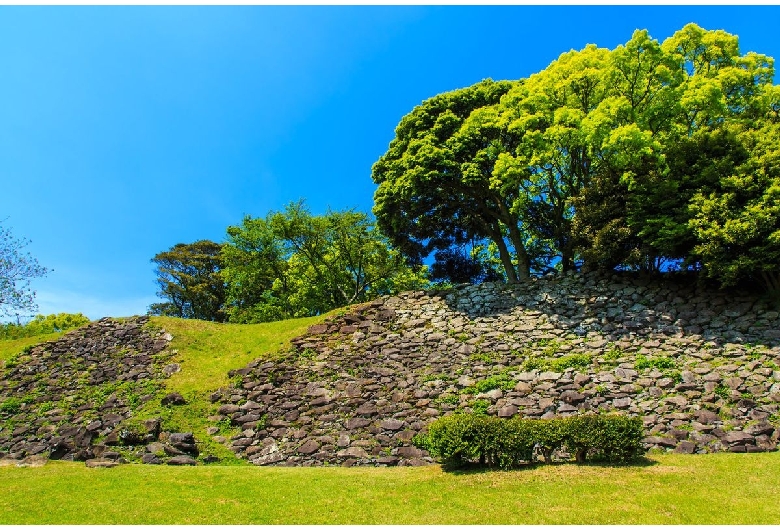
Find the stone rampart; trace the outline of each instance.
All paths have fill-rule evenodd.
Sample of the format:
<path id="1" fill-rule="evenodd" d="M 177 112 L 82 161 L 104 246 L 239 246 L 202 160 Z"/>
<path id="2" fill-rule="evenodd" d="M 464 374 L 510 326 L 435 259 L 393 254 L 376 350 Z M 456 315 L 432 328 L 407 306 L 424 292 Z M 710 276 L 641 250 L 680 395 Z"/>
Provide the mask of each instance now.
<path id="1" fill-rule="evenodd" d="M 501 284 L 463 286 L 440 292 L 411 292 L 383 298 L 309 329 L 309 333 L 294 340 L 292 350 L 276 361 L 257 361 L 230 373 L 239 380 L 235 388 L 223 388 L 212 397 L 220 406 L 218 420 L 228 419 L 242 431 L 229 442 L 236 453 L 259 465 L 422 465 L 433 461 L 410 442 L 434 418 L 460 410 L 478 410 L 504 417 L 546 418 L 597 411 L 615 411 L 642 417 L 647 431 L 647 448 L 680 452 L 757 452 L 777 449 L 780 415 L 780 315 L 768 302 L 754 295 L 703 290 L 681 278 L 660 281 L 626 275 L 605 276 L 572 274 L 512 286 Z"/>

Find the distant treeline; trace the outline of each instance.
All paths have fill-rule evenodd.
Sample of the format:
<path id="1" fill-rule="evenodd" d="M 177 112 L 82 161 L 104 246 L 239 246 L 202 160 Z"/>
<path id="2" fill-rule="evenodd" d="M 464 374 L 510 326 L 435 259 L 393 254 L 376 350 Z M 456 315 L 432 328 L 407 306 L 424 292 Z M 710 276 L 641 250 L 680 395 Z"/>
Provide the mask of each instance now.
<path id="1" fill-rule="evenodd" d="M 0 325 L 0 339 L 15 339 L 38 336 L 48 334 L 65 331 L 79 327 L 90 322 L 89 318 L 80 313 L 76 314 L 62 313 L 44 316 L 40 314 L 36 316 L 29 322 L 25 324 L 17 323 L 9 323 Z"/>

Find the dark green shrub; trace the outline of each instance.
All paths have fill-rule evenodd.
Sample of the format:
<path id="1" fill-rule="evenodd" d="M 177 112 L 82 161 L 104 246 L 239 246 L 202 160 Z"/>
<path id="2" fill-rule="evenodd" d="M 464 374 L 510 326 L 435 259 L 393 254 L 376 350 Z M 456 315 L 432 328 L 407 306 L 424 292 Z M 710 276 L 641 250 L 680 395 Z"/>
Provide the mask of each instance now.
<path id="1" fill-rule="evenodd" d="M 564 432 L 563 443 L 574 456 L 576 461 L 580 463 L 584 462 L 589 454 L 596 460 L 614 463 L 623 463 L 639 458 L 644 452 L 641 440 L 644 435 L 642 420 L 637 417 L 630 417 L 614 414 L 606 415 L 586 415 L 574 416 L 563 419 L 564 425 Z"/>
<path id="2" fill-rule="evenodd" d="M 535 440 L 538 448 L 544 458 L 545 463 L 551 462 L 553 452 L 560 449 L 566 436 L 565 424 L 565 420 L 559 419 L 540 420 L 532 420 L 532 426 Z"/>
<path id="3" fill-rule="evenodd" d="M 532 426 L 528 420 L 505 420 L 490 416 L 471 414 L 453 414 L 434 421 L 429 427 L 427 435 L 418 435 L 413 440 L 414 444 L 428 451 L 432 456 L 440 458 L 445 467 L 456 468 L 472 463 L 505 469 L 516 467 L 524 462 L 531 462 L 533 455 L 534 439 Z"/>
<path id="4" fill-rule="evenodd" d="M 438 419 L 429 425 L 428 434 L 415 436 L 413 443 L 441 460 L 445 467 L 455 468 L 474 463 L 505 469 L 515 468 L 525 463 L 533 463 L 535 449 L 541 452 L 546 462 L 550 462 L 554 452 L 565 447 L 575 458 L 576 462 L 585 462 L 587 458 L 614 463 L 622 463 L 634 460 L 644 453 L 641 441 L 644 435 L 641 419 L 617 415 L 585 415 L 545 420 L 536 420 L 513 418 L 508 420 L 495 417 L 475 414 L 455 414 Z"/>
<path id="5" fill-rule="evenodd" d="M 428 434 L 419 434 L 413 438 L 414 445 L 429 452 L 432 456 L 440 458 L 445 467 L 459 467 L 468 462 L 479 458 L 478 448 L 472 443 L 474 426 L 481 418 L 474 415 L 462 414 L 453 414 L 438 419 L 429 425 Z"/>

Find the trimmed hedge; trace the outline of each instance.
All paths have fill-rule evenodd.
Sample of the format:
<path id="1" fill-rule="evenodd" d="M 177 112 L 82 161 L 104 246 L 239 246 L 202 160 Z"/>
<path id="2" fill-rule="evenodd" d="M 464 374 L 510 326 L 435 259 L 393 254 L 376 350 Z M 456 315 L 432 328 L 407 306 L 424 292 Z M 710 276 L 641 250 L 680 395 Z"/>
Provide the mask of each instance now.
<path id="1" fill-rule="evenodd" d="M 412 442 L 418 447 L 427 450 L 432 456 L 440 458 L 444 466 L 455 468 L 474 463 L 487 466 L 508 469 L 534 462 L 538 453 L 549 463 L 554 452 L 564 450 L 573 455 L 576 461 L 581 463 L 588 460 L 622 463 L 638 459 L 645 453 L 641 440 L 644 436 L 641 418 L 612 414 L 572 416 L 547 420 L 539 420 L 515 418 L 503 419 L 492 416 L 472 414 L 454 414 L 438 419 L 429 425 L 427 434 L 417 435 Z"/>

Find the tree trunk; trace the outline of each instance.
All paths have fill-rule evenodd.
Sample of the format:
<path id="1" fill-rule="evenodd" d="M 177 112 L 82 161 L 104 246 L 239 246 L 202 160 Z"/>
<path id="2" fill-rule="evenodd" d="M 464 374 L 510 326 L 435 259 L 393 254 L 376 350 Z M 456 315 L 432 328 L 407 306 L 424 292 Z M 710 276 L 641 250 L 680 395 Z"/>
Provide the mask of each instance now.
<path id="1" fill-rule="evenodd" d="M 509 225 L 509 238 L 515 250 L 518 262 L 517 273 L 519 280 L 527 281 L 530 277 L 530 260 L 524 245 L 522 236 L 516 224 Z"/>
<path id="2" fill-rule="evenodd" d="M 780 295 L 780 274 L 766 271 L 761 271 L 761 276 L 768 293 L 773 297 L 776 298 Z"/>
<path id="3" fill-rule="evenodd" d="M 501 233 L 500 229 L 492 225 L 491 226 L 491 238 L 496 244 L 498 248 L 501 261 L 507 275 L 507 283 L 513 284 L 519 281 L 513 264 L 512 263 L 510 254 Z"/>

